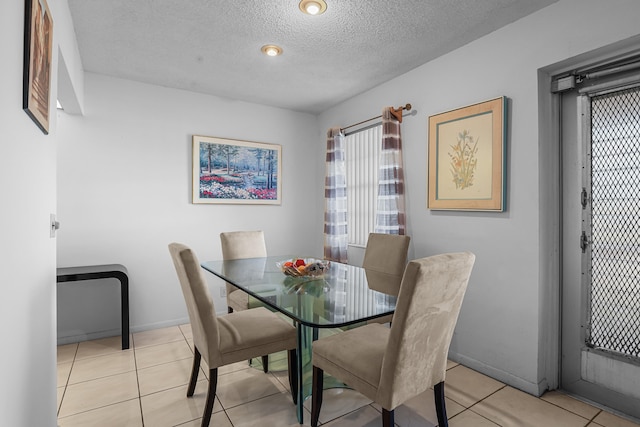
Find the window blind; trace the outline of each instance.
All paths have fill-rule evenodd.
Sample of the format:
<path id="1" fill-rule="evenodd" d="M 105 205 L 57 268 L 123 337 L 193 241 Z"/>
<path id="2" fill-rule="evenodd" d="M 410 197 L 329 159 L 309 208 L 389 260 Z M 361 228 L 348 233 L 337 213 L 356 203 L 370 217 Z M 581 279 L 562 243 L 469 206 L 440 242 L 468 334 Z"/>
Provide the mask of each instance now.
<path id="1" fill-rule="evenodd" d="M 381 149 L 382 133 L 382 125 L 380 124 L 345 136 L 345 149 L 347 180 L 347 208 L 349 245 L 365 247 L 369 233 L 374 231 L 375 226 L 377 202 L 378 180 L 379 158 Z"/>

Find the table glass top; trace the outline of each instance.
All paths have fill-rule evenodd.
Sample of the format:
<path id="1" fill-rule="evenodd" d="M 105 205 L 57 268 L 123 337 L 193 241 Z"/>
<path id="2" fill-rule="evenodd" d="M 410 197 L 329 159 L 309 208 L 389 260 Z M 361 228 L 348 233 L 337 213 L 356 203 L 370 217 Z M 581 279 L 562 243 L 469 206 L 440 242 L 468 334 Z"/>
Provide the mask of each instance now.
<path id="1" fill-rule="evenodd" d="M 245 291 L 261 302 L 308 326 L 319 327 L 335 327 L 353 324 L 392 314 L 395 308 L 396 297 L 373 289 L 384 289 L 389 279 L 381 277 L 374 272 L 358 267 L 332 262 L 323 277 L 294 277 L 285 275 L 276 264 L 296 257 L 288 256 L 271 256 L 273 257 L 220 261 L 208 261 L 201 264 L 204 269 Z"/>

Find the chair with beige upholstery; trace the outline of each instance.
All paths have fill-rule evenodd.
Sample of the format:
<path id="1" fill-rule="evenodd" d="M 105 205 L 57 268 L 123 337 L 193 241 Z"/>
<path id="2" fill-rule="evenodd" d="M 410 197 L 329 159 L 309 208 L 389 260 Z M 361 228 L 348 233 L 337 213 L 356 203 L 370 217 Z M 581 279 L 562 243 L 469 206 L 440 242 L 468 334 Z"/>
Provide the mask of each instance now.
<path id="1" fill-rule="evenodd" d="M 448 426 L 444 396 L 444 384 L 448 351 L 475 257 L 471 252 L 451 254 L 443 254 L 411 261 L 406 268 L 400 289 L 394 320 L 390 328 L 377 324 L 371 324 L 314 341 L 312 349 L 313 377 L 311 426 L 317 427 L 322 400 L 323 378 L 324 372 L 344 382 L 381 406 L 384 427 L 394 426 L 394 408 L 434 386 L 435 403 L 439 427 Z"/>
<path id="2" fill-rule="evenodd" d="M 370 233 L 367 242 L 363 263 L 369 287 L 377 291 L 385 293 L 390 295 L 397 296 L 399 291 L 404 271 L 407 264 L 408 250 L 411 237 L 404 235 L 390 234 Z M 370 323 L 388 323 L 392 321 L 392 316 L 390 315 L 367 322 Z"/>
<path id="3" fill-rule="evenodd" d="M 235 231 L 233 232 L 224 232 L 220 234 L 223 258 L 225 260 L 256 258 L 267 257 L 266 245 L 263 231 Z M 251 308 L 249 302 L 249 295 L 226 281 L 226 294 L 228 313 L 236 311 L 242 311 Z M 268 355 L 262 355 L 262 363 L 264 372 L 268 373 Z M 248 363 L 251 364 L 251 359 Z"/>
<path id="4" fill-rule="evenodd" d="M 367 275 L 374 273 L 379 280 L 375 281 L 374 287 L 379 284 L 381 287 L 375 290 L 392 295 L 397 296 L 404 271 L 407 264 L 407 257 L 410 240 L 409 236 L 404 235 L 390 234 L 370 233 L 367 242 L 363 263 L 363 268 L 367 271 Z"/>
<path id="5" fill-rule="evenodd" d="M 223 259 L 226 260 L 267 257 L 267 251 L 263 231 L 235 231 L 233 232 L 224 232 L 220 234 Z M 247 293 L 226 282 L 226 293 L 228 312 L 247 310 L 249 307 L 249 297 Z"/>
<path id="6" fill-rule="evenodd" d="M 171 243 L 169 249 L 183 292 L 193 333 L 194 347 L 194 361 L 187 396 L 191 397 L 194 393 L 201 361 L 203 357 L 209 368 L 209 387 L 201 425 L 204 427 L 209 425 L 216 393 L 218 367 L 270 353 L 287 350 L 288 354 L 289 381 L 294 404 L 297 396 L 296 328 L 265 308 L 258 308 L 217 317 L 212 300 L 199 262 L 194 252 L 183 244 Z"/>

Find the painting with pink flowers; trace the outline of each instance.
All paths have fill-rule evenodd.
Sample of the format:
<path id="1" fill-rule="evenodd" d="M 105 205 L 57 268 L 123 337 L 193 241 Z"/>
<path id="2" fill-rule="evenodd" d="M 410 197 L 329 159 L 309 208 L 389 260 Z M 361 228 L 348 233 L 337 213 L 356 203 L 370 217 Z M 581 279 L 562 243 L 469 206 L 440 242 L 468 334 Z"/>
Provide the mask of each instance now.
<path id="1" fill-rule="evenodd" d="M 193 135 L 193 203 L 257 204 L 281 204 L 281 146 L 272 144 Z"/>

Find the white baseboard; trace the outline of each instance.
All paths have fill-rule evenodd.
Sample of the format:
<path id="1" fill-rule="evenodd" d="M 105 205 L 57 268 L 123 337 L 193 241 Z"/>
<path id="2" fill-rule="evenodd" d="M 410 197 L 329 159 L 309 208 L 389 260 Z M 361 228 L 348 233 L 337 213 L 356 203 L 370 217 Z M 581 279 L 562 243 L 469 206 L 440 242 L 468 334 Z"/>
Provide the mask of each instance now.
<path id="1" fill-rule="evenodd" d="M 509 373 L 488 365 L 476 360 L 460 354 L 449 352 L 449 359 L 506 384 L 520 390 L 537 397 L 541 396 L 544 392 L 548 390 L 548 385 L 546 380 L 536 383 L 531 382 Z"/>
<path id="2" fill-rule="evenodd" d="M 57 336 L 57 345 L 62 345 L 105 338 L 121 335 L 121 329 L 117 328 L 119 329 L 114 329 L 87 333 L 83 332 L 70 333 L 69 335 L 61 336 Z"/>
<path id="3" fill-rule="evenodd" d="M 67 335 L 57 337 L 57 345 L 62 345 L 110 337 L 121 335 L 121 328 L 93 332 L 75 331 L 71 331 L 67 333 Z M 165 321 L 130 327 L 130 333 L 134 333 L 186 324 L 190 323 L 188 317 L 186 318 L 176 319 Z M 228 313 L 226 312 L 217 313 L 218 317 Z"/>

